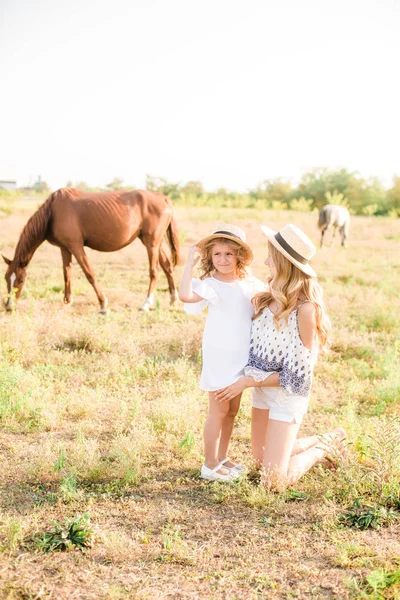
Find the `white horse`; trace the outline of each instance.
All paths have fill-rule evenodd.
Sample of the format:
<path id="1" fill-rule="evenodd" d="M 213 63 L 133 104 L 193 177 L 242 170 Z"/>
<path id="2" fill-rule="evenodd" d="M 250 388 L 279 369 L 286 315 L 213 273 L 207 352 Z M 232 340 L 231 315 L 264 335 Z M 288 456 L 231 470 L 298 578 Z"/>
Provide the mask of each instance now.
<path id="1" fill-rule="evenodd" d="M 341 244 L 343 247 L 347 247 L 347 240 L 349 232 L 350 220 L 350 215 L 348 210 L 345 206 L 339 205 L 327 204 L 320 209 L 319 216 L 318 226 L 321 231 L 321 236 L 320 247 L 322 247 L 324 235 L 328 229 L 333 228 L 333 233 L 331 242 L 331 246 L 335 237 L 336 229 L 339 229 L 341 240 Z"/>

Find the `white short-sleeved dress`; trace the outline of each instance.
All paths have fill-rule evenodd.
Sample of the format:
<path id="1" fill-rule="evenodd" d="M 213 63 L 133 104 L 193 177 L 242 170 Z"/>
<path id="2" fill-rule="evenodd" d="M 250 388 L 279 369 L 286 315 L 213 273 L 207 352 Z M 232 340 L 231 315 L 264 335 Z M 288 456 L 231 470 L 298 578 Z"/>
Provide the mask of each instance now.
<path id="1" fill-rule="evenodd" d="M 247 365 L 250 342 L 253 311 L 251 300 L 255 294 L 265 289 L 265 284 L 253 276 L 249 276 L 244 279 L 238 280 L 231 283 L 226 283 L 212 277 L 201 280 L 196 278 L 192 280 L 192 290 L 205 300 L 195 303 L 185 303 L 184 310 L 189 314 L 200 314 L 204 308 L 209 307 L 202 342 L 202 371 L 200 381 L 200 388 L 204 391 L 215 391 L 234 383 L 244 374 L 243 368 Z"/>
<path id="2" fill-rule="evenodd" d="M 265 308 L 262 314 L 253 322 L 248 363 L 245 369 L 245 375 L 253 377 L 257 381 L 263 381 L 273 373 L 279 372 L 279 386 L 254 388 L 252 394 L 252 404 L 254 408 L 266 409 L 270 410 L 269 418 L 282 421 L 299 423 L 307 411 L 309 400 L 314 366 L 318 355 L 318 348 L 312 351 L 305 347 L 300 337 L 298 325 L 298 308 L 289 315 L 287 323 L 283 322 L 278 331 L 274 322 L 274 316 L 269 308 Z"/>

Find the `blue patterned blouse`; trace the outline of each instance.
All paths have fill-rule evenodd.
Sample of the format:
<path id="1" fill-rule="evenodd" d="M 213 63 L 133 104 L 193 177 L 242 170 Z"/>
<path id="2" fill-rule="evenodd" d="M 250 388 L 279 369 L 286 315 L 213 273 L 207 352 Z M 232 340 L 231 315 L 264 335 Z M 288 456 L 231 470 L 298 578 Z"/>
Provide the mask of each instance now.
<path id="1" fill-rule="evenodd" d="M 298 325 L 298 308 L 289 315 L 288 322 L 282 321 L 278 330 L 275 325 L 272 313 L 269 308 L 265 308 L 262 314 L 253 321 L 248 364 L 245 369 L 245 374 L 252 377 L 257 381 L 261 381 L 274 372 L 279 372 L 279 384 L 289 395 L 309 397 L 311 389 L 313 370 L 318 354 L 318 349 L 311 351 L 305 347 L 300 337 Z"/>

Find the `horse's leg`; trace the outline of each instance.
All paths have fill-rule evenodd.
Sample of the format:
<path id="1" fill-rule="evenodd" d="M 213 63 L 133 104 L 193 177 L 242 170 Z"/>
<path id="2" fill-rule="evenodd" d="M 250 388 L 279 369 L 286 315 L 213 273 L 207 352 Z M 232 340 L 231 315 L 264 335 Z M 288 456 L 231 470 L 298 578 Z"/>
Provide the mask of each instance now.
<path id="1" fill-rule="evenodd" d="M 86 254 L 82 245 L 81 247 L 71 248 L 71 252 L 75 257 L 78 263 L 81 267 L 87 279 L 94 289 L 98 298 L 100 306 L 100 314 L 108 314 L 107 305 L 108 307 L 108 301 L 107 299 L 98 285 L 93 271 L 90 265 Z"/>
<path id="2" fill-rule="evenodd" d="M 325 232 L 327 228 L 326 225 L 321 231 L 321 237 L 320 246 L 322 249 L 323 245 L 323 241 Z"/>
<path id="3" fill-rule="evenodd" d="M 154 290 L 156 285 L 158 273 L 159 264 L 160 248 L 160 241 L 158 244 L 154 244 L 153 240 L 150 237 L 144 236 L 140 238 L 143 243 L 146 247 L 148 255 L 149 263 L 149 273 L 150 281 L 147 296 L 143 305 L 138 309 L 146 312 L 153 306 L 154 302 Z"/>
<path id="4" fill-rule="evenodd" d="M 160 253 L 159 258 L 160 264 L 167 278 L 169 288 L 170 296 L 170 304 L 173 305 L 178 297 L 173 277 L 173 271 L 172 267 L 171 262 L 166 254 L 162 248 L 160 248 Z"/>
<path id="5" fill-rule="evenodd" d="M 336 226 L 333 226 L 332 230 L 333 228 L 333 230 L 330 246 L 332 246 L 334 241 L 336 230 Z"/>
<path id="6" fill-rule="evenodd" d="M 347 239 L 346 224 L 344 224 L 340 229 L 341 240 L 341 244 L 343 247 L 347 247 Z"/>
<path id="7" fill-rule="evenodd" d="M 64 292 L 64 304 L 70 305 L 72 304 L 71 289 L 71 282 L 72 260 L 72 255 L 70 251 L 64 248 L 61 248 L 62 259 L 63 265 L 63 270 L 65 287 Z"/>

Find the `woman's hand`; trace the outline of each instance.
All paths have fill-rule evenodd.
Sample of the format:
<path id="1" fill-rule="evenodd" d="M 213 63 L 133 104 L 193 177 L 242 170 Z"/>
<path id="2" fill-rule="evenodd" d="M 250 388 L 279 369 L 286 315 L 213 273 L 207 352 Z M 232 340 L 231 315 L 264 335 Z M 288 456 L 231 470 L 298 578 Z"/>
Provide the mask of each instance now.
<path id="1" fill-rule="evenodd" d="M 247 387 L 251 387 L 250 381 L 253 378 L 245 377 L 241 377 L 239 380 L 232 384 L 215 392 L 215 397 L 218 402 L 226 402 L 231 400 L 242 393 Z"/>

